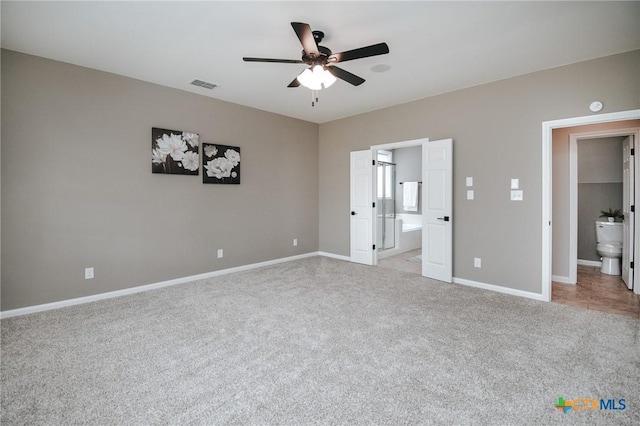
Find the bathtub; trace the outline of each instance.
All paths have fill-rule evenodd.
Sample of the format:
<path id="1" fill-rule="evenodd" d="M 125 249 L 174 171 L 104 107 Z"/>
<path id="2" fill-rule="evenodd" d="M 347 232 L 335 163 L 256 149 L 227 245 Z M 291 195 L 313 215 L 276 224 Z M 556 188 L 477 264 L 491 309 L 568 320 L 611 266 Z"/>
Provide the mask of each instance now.
<path id="1" fill-rule="evenodd" d="M 421 231 L 422 227 L 422 225 L 402 223 L 402 232 L 407 232 L 419 230 Z"/>
<path id="2" fill-rule="evenodd" d="M 378 259 L 380 259 L 396 255 L 405 252 L 421 248 L 422 244 L 422 215 L 404 214 L 396 214 L 395 235 L 395 240 L 396 244 L 394 248 L 378 252 Z"/>

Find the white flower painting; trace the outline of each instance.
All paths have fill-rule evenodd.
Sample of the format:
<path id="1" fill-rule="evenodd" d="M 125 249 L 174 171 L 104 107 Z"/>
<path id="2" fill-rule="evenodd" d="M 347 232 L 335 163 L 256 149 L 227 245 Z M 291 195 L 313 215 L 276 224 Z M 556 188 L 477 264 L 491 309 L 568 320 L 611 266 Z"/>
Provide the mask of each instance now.
<path id="1" fill-rule="evenodd" d="M 240 184 L 240 165 L 241 161 L 240 148 L 236 147 L 221 145 L 203 143 L 203 183 L 228 184 Z"/>
<path id="2" fill-rule="evenodd" d="M 200 162 L 199 159 L 199 135 L 196 133 L 156 128 L 152 128 L 152 173 L 173 174 L 198 175 Z"/>

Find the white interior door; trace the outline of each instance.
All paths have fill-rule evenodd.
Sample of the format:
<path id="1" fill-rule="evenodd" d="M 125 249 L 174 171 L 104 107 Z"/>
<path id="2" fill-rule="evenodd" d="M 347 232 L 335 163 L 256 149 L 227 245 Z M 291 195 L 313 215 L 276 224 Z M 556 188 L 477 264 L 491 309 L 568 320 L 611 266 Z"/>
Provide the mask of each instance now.
<path id="1" fill-rule="evenodd" d="M 422 144 L 423 167 L 422 184 L 423 216 L 422 253 L 422 275 L 431 278 L 447 282 L 452 282 L 452 166 L 453 162 L 452 139 L 426 142 Z"/>
<path id="2" fill-rule="evenodd" d="M 635 203 L 634 197 L 635 189 L 634 157 L 631 154 L 634 144 L 633 136 L 628 136 L 623 142 L 623 213 L 624 217 L 623 224 L 623 246 L 622 269 L 622 278 L 629 289 L 633 289 L 634 284 L 633 281 L 634 275 L 630 265 L 634 260 L 634 233 L 635 213 L 631 210 Z"/>
<path id="3" fill-rule="evenodd" d="M 368 265 L 374 265 L 374 253 L 375 247 L 373 241 L 374 212 L 373 203 L 373 176 L 374 170 L 372 150 L 356 151 L 350 153 L 350 255 L 351 261 Z"/>

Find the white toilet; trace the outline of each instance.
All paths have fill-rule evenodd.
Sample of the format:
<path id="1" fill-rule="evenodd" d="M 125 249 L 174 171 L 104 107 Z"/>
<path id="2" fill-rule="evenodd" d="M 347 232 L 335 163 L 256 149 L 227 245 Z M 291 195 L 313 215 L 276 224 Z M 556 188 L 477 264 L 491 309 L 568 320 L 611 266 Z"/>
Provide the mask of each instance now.
<path id="1" fill-rule="evenodd" d="M 623 246 L 623 223 L 596 221 L 596 231 L 597 251 L 602 257 L 602 263 L 601 272 L 610 275 L 621 275 L 620 260 L 622 256 Z"/>

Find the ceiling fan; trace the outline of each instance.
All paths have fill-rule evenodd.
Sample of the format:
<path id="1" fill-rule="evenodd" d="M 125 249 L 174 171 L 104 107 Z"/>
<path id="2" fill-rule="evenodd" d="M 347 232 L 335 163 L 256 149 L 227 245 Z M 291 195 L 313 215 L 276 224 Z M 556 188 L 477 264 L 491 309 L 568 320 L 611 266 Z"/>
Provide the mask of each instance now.
<path id="1" fill-rule="evenodd" d="M 301 60 L 243 57 L 245 62 L 258 62 L 304 64 L 309 66 L 290 83 L 287 87 L 298 87 L 302 85 L 309 88 L 314 92 L 323 88 L 329 87 L 338 78 L 356 86 L 358 86 L 366 81 L 362 78 L 334 65 L 337 63 L 390 53 L 386 43 L 381 43 L 333 54 L 330 49 L 319 44 L 324 37 L 324 33 L 320 31 L 312 31 L 308 23 L 290 22 L 303 47 Z"/>

